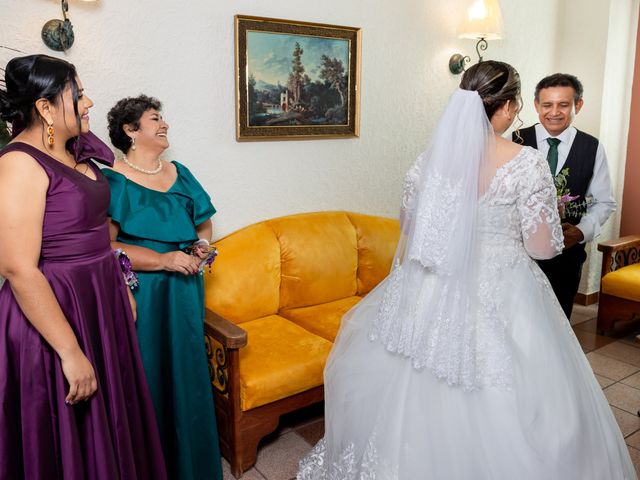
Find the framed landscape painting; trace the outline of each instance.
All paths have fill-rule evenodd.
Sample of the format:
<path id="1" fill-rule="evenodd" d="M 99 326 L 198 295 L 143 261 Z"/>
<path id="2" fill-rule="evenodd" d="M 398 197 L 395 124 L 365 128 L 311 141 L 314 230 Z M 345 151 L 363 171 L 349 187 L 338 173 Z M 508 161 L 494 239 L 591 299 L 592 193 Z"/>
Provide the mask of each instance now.
<path id="1" fill-rule="evenodd" d="M 237 15 L 235 19 L 236 55 L 237 139 L 241 141 L 248 140 L 284 140 L 293 139 L 355 137 L 359 135 L 359 81 L 361 36 L 359 28 L 328 25 L 304 22 Z"/>

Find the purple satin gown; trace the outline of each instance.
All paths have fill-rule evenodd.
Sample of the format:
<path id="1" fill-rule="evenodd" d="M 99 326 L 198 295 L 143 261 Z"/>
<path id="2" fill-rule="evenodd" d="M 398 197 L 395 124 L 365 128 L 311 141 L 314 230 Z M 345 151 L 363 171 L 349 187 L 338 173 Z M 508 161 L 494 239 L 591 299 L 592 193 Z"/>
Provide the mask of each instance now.
<path id="1" fill-rule="evenodd" d="M 128 480 L 167 479 L 157 427 L 138 348 L 135 328 L 122 275 L 111 249 L 107 223 L 109 187 L 98 167 L 88 162 L 97 177 L 95 181 L 57 161 L 46 154 L 24 143 L 13 143 L 0 151 L 0 156 L 13 150 L 28 153 L 42 166 L 49 178 L 43 227 L 39 267 L 48 281 L 85 354 L 94 367 L 98 384 L 97 392 L 87 401 L 71 406 L 64 404 L 68 389 L 59 358 L 23 314 L 7 281 L 0 292 L 0 479 Z M 80 160 L 85 162 L 88 156 L 107 164 L 113 157 L 107 147 L 94 136 L 87 135 Z"/>

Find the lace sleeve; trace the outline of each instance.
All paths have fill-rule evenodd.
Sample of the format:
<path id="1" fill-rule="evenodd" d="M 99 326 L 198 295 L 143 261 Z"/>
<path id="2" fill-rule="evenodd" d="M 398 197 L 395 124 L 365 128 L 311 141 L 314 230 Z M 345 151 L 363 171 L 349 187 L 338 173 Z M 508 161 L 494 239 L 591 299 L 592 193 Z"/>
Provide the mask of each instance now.
<path id="1" fill-rule="evenodd" d="M 557 195 L 551 174 L 544 158 L 539 152 L 535 152 L 532 156 L 529 168 L 522 172 L 522 185 L 519 192 L 517 202 L 522 234 L 525 247 L 530 256 L 535 259 L 547 259 L 552 258 L 561 253 L 564 247 L 564 240 L 557 207 Z"/>
<path id="2" fill-rule="evenodd" d="M 416 193 L 417 185 L 420 179 L 423 156 L 421 155 L 410 168 L 405 175 L 403 183 L 403 194 L 400 215 L 400 222 L 402 226 L 407 225 L 411 218 L 415 209 Z"/>

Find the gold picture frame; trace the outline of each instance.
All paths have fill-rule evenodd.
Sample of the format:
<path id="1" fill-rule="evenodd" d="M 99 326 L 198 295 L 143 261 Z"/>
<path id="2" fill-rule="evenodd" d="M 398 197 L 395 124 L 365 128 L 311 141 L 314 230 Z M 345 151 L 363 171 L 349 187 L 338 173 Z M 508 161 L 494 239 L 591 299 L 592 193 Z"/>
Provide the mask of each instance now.
<path id="1" fill-rule="evenodd" d="M 269 18 L 235 15 L 236 136 L 238 141 L 265 140 L 282 140 L 359 137 L 360 108 L 360 66 L 361 28 Z"/>

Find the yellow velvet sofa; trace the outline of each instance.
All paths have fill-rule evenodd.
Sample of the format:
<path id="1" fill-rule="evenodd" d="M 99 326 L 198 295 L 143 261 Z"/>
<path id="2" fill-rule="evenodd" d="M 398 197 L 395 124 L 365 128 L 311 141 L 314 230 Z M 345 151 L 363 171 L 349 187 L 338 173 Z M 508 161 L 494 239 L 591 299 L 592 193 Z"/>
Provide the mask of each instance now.
<path id="1" fill-rule="evenodd" d="M 640 315 L 640 235 L 628 236 L 598 244 L 598 249 L 603 252 L 598 311 L 597 327 L 598 333 L 605 333 L 612 330 L 616 322 L 631 320 Z"/>
<path id="2" fill-rule="evenodd" d="M 280 415 L 323 400 L 323 368 L 340 324 L 341 317 L 388 274 L 399 235 L 398 220 L 346 212 L 319 212 L 282 217 L 251 225 L 216 242 L 219 253 L 211 273 L 205 273 L 206 338 L 222 453 L 230 462 L 232 473 L 237 477 L 254 464 L 259 440 L 277 427 Z"/>

